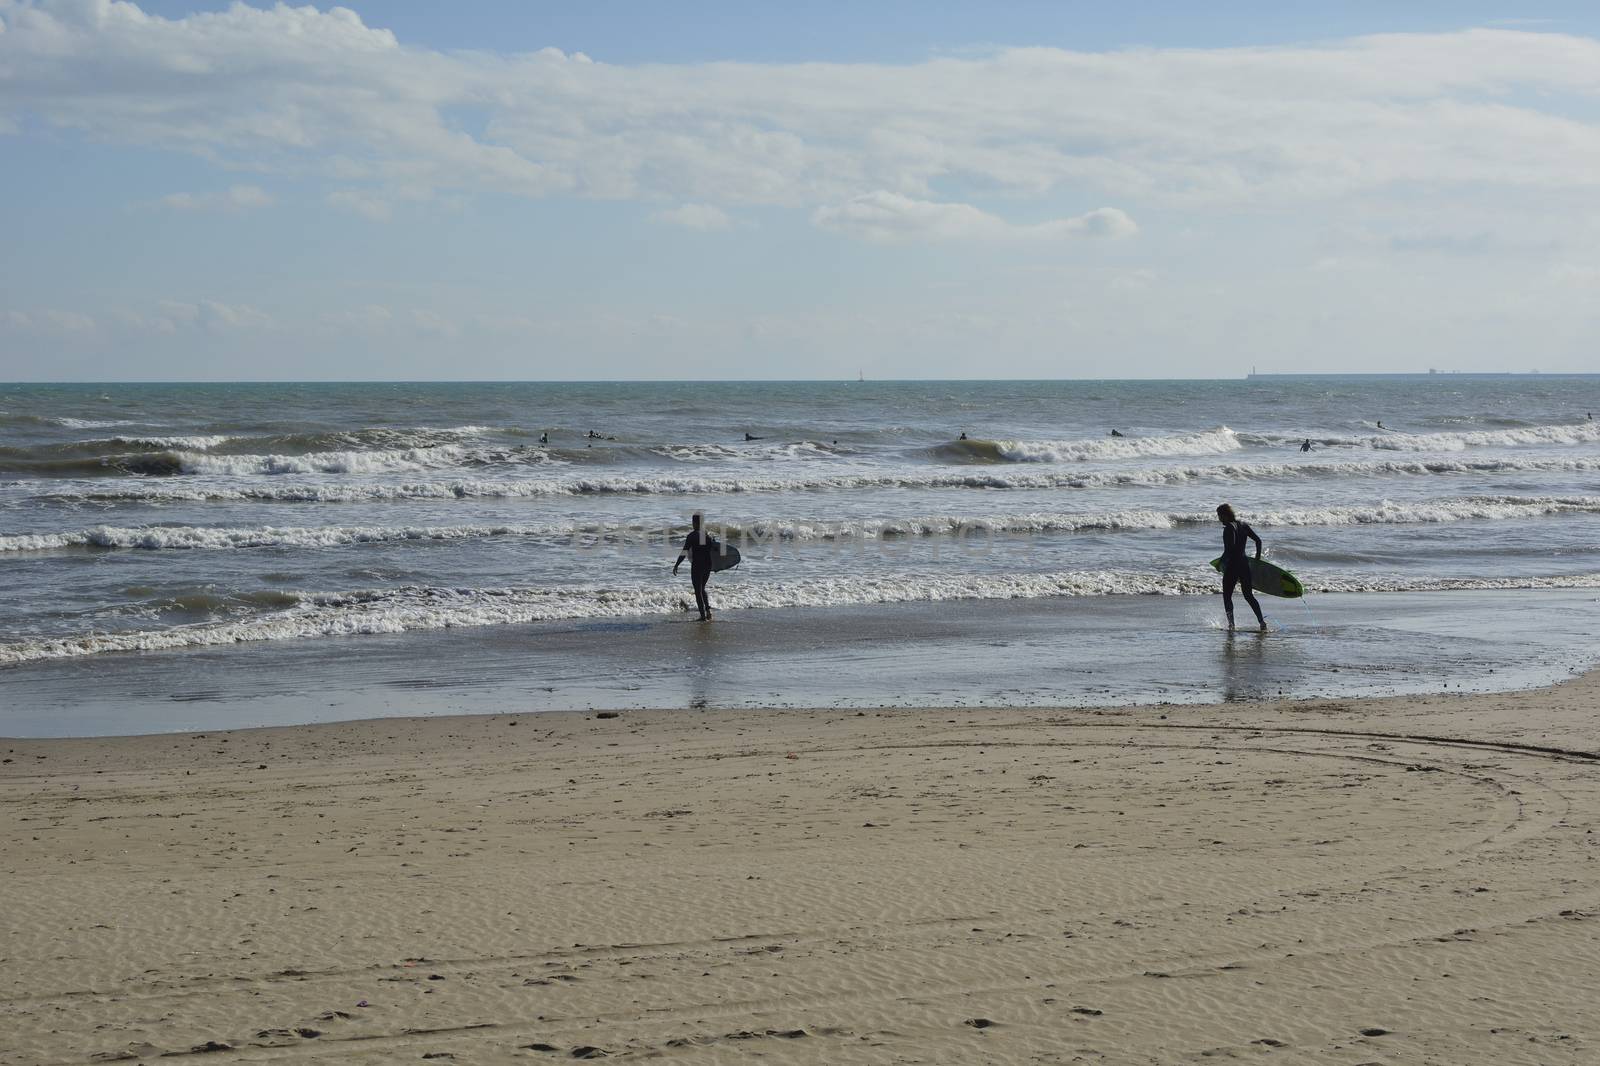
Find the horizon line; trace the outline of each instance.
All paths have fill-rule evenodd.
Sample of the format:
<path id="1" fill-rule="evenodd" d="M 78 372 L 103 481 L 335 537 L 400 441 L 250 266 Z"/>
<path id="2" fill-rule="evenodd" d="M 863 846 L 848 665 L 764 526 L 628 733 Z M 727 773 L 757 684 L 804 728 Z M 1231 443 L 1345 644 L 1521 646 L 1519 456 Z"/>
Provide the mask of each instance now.
<path id="1" fill-rule="evenodd" d="M 0 381 L 0 389 L 16 386 L 163 385 L 228 385 L 493 384 L 921 384 L 948 383 L 1113 382 L 1201 382 L 1246 381 L 1259 378 L 1391 378 L 1456 379 L 1468 377 L 1524 377 L 1531 378 L 1600 377 L 1600 371 L 1562 370 L 1534 371 L 1345 371 L 1341 372 L 1289 371 L 1250 372 L 1227 376 L 1181 377 L 954 377 L 857 379 L 828 377 L 800 378 L 314 378 L 252 379 L 240 378 L 193 379 L 44 379 Z"/>

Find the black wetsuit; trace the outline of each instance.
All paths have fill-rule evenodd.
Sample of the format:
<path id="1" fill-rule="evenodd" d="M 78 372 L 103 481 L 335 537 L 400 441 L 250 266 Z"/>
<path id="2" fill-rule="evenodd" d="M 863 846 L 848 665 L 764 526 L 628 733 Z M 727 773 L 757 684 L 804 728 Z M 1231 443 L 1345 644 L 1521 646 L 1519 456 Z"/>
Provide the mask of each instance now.
<path id="1" fill-rule="evenodd" d="M 1253 594 L 1252 578 L 1246 549 L 1249 541 L 1254 540 L 1259 553 L 1261 542 L 1259 538 L 1247 523 L 1237 520 L 1223 524 L 1223 595 L 1226 614 L 1231 626 L 1234 617 L 1232 596 L 1235 585 L 1240 586 L 1243 597 L 1257 617 L 1258 622 L 1264 624 L 1261 608 Z"/>
<path id="2" fill-rule="evenodd" d="M 691 580 L 698 610 L 703 618 L 709 616 L 710 610 L 706 586 L 710 575 L 713 571 L 713 557 L 721 552 L 721 544 L 702 530 L 689 532 L 681 553 L 689 559 L 691 567 Z"/>

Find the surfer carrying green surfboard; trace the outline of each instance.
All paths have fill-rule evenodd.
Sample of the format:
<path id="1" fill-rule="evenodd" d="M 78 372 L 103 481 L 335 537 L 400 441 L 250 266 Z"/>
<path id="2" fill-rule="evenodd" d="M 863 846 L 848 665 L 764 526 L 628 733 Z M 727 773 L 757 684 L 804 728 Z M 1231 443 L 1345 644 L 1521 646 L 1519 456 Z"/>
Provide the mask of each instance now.
<path id="1" fill-rule="evenodd" d="M 1224 604 L 1230 630 L 1235 628 L 1232 594 L 1236 584 L 1240 586 L 1244 599 L 1254 612 L 1262 631 L 1268 629 L 1260 606 L 1254 595 L 1250 565 L 1246 555 L 1247 541 L 1253 540 L 1255 544 L 1255 558 L 1259 561 L 1262 550 L 1262 540 L 1248 524 L 1238 519 L 1230 504 L 1224 503 L 1217 507 L 1217 515 L 1224 528 L 1222 566 Z"/>
<path id="2" fill-rule="evenodd" d="M 692 516 L 692 529 L 686 538 L 682 550 L 673 567 L 675 576 L 686 557 L 691 561 L 691 578 L 696 604 L 701 621 L 710 621 L 711 613 L 707 591 L 707 584 L 714 567 L 714 555 L 721 547 L 717 541 L 705 533 L 702 513 L 695 512 Z"/>

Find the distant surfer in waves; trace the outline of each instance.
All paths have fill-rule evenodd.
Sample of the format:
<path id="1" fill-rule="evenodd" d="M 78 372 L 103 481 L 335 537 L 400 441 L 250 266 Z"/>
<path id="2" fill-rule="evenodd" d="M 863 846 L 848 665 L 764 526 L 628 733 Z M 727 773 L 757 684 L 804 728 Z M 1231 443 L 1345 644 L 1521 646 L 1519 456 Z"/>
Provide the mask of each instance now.
<path id="1" fill-rule="evenodd" d="M 1223 598 L 1230 631 L 1235 628 L 1233 598 L 1235 584 L 1240 585 L 1243 597 L 1254 613 L 1263 632 L 1267 627 L 1260 606 L 1254 595 L 1249 560 L 1246 555 L 1247 541 L 1255 541 L 1255 559 L 1261 559 L 1262 541 L 1249 525 L 1238 519 L 1230 504 L 1222 503 L 1216 512 L 1223 527 Z"/>
<path id="2" fill-rule="evenodd" d="M 1113 428 L 1110 432 L 1110 436 L 1114 438 L 1121 438 L 1125 436 L 1124 434 L 1117 429 Z"/>
<path id="3" fill-rule="evenodd" d="M 686 557 L 691 563 L 691 580 L 700 621 L 709 621 L 712 616 L 706 587 L 713 568 L 713 555 L 720 549 L 720 544 L 704 532 L 702 513 L 692 514 L 692 529 L 686 538 L 681 552 L 674 565 L 672 571 L 675 576 Z"/>
<path id="4" fill-rule="evenodd" d="M 1306 438 L 1300 448 L 1300 452 L 1304 453 L 1312 451 L 1312 441 L 1308 438 Z"/>

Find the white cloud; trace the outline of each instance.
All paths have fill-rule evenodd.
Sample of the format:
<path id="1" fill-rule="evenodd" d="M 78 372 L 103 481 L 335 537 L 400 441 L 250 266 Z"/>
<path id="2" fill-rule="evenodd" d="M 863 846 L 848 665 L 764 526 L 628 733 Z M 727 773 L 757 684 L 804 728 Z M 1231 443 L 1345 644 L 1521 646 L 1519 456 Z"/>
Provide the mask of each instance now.
<path id="1" fill-rule="evenodd" d="M 195 324 L 199 315 L 199 305 L 195 303 L 174 301 L 163 301 L 158 305 L 160 313 L 154 321 L 156 324 L 154 328 L 165 331 Z"/>
<path id="2" fill-rule="evenodd" d="M 470 323 L 471 327 L 482 333 L 493 337 L 506 338 L 524 338 L 540 332 L 543 326 L 528 315 L 509 313 L 484 313 L 473 316 Z"/>
<path id="3" fill-rule="evenodd" d="M 393 204 L 390 199 L 367 192 L 350 189 L 339 189 L 328 194 L 327 201 L 331 205 L 357 213 L 372 221 L 386 222 L 392 218 Z"/>
<path id="4" fill-rule="evenodd" d="M 274 325 L 271 316 L 249 305 L 237 304 L 230 305 L 214 301 L 202 301 L 199 308 L 199 322 L 201 327 L 215 332 L 266 328 Z"/>
<path id="5" fill-rule="evenodd" d="M 391 310 L 385 305 L 369 304 L 354 308 L 326 313 L 321 316 L 322 324 L 342 331 L 346 330 L 367 334 L 377 333 L 386 329 L 392 324 L 394 316 Z"/>
<path id="6" fill-rule="evenodd" d="M 275 201 L 273 197 L 258 185 L 234 185 L 224 191 L 204 193 L 179 192 L 162 197 L 159 202 L 162 206 L 176 210 L 204 212 L 235 212 L 271 206 Z"/>
<path id="7" fill-rule="evenodd" d="M 1030 224 L 1014 224 L 968 204 L 931 202 L 881 190 L 856 197 L 841 205 L 820 207 L 812 213 L 812 222 L 823 229 L 882 243 L 919 240 L 1055 240 L 1083 236 L 1123 237 L 1137 233 L 1138 227 L 1126 213 L 1114 208 L 1101 208 L 1075 217 Z"/>
<path id="8" fill-rule="evenodd" d="M 403 202 L 433 201 L 439 209 L 449 211 L 461 210 L 463 203 L 459 195 L 438 197 L 433 186 L 411 182 L 396 182 L 384 186 L 338 188 L 327 194 L 326 200 L 330 205 L 357 213 L 372 221 L 385 222 L 392 220 L 396 208 Z"/>
<path id="9" fill-rule="evenodd" d="M 1160 279 L 1156 271 L 1146 268 L 1117 272 L 1107 279 L 1107 287 L 1110 291 L 1118 293 L 1143 293 Z"/>
<path id="10" fill-rule="evenodd" d="M 410 314 L 412 326 L 419 334 L 437 337 L 454 337 L 459 331 L 453 322 L 433 311 L 424 309 L 413 309 Z"/>
<path id="11" fill-rule="evenodd" d="M 894 66 L 863 63 L 612 65 L 553 50 L 507 57 L 409 47 L 345 9 L 233 7 L 174 20 L 147 15 L 131 3 L 63 0 L 1 7 L 0 64 L 8 79 L 0 123 L 27 115 L 101 139 L 189 151 L 226 163 L 321 176 L 373 190 L 335 192 L 333 202 L 382 218 L 398 189 L 660 199 L 695 204 L 841 205 L 878 191 L 920 200 L 1073 193 L 1184 204 L 1291 203 L 1413 184 L 1593 192 L 1600 183 L 1600 132 L 1592 106 L 1600 85 L 1600 40 L 1492 28 L 1444 34 L 1386 34 L 1311 46 L 1082 52 L 1029 47 Z M 476 115 L 470 130 L 452 115 Z"/>
<path id="12" fill-rule="evenodd" d="M 210 300 L 202 300 L 197 302 L 165 301 L 159 302 L 157 314 L 149 316 L 126 314 L 122 316 L 124 322 L 131 326 L 160 333 L 173 333 L 183 330 L 197 329 L 213 334 L 269 328 L 275 325 L 273 318 L 265 312 L 246 304 L 231 304 Z"/>
<path id="13" fill-rule="evenodd" d="M 686 228 L 705 231 L 727 230 L 732 227 L 733 221 L 725 212 L 714 206 L 703 204 L 687 203 L 675 208 L 658 211 L 651 215 L 652 220 L 660 223 L 679 226 Z"/>
<path id="14" fill-rule="evenodd" d="M 49 308 L 41 308 L 29 312 L 13 309 L 0 311 L 0 324 L 9 330 L 37 335 L 82 336 L 94 333 L 97 328 L 97 320 L 92 316 L 81 312 Z"/>
<path id="15" fill-rule="evenodd" d="M 39 317 L 47 327 L 60 333 L 79 334 L 93 332 L 96 327 L 96 321 L 92 316 L 78 312 L 49 309 L 40 313 Z"/>

